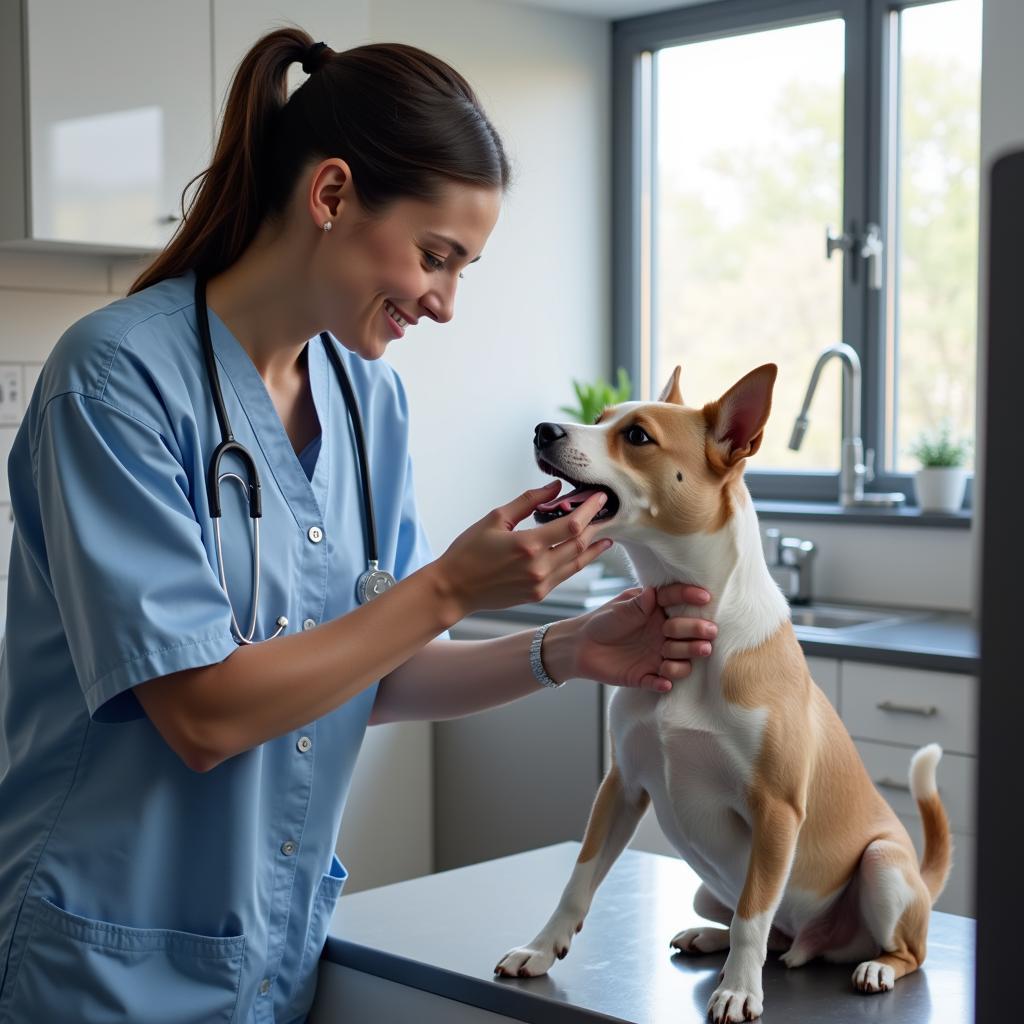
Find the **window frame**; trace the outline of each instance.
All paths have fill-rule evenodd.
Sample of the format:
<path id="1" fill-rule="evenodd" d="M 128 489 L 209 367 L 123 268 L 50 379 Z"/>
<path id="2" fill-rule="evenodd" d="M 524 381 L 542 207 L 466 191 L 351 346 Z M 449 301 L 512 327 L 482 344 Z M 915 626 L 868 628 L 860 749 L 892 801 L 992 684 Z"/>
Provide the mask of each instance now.
<path id="1" fill-rule="evenodd" d="M 612 28 L 613 111 L 612 138 L 613 211 L 612 224 L 613 366 L 624 366 L 639 385 L 638 399 L 654 399 L 663 383 L 652 380 L 653 298 L 652 259 L 656 250 L 651 205 L 655 190 L 654 144 L 655 140 L 653 53 L 670 46 L 840 17 L 846 22 L 843 145 L 843 230 L 858 236 L 868 223 L 878 223 L 885 243 L 883 290 L 869 291 L 862 260 L 844 257 L 842 304 L 842 337 L 860 356 L 863 374 L 861 421 L 864 447 L 875 451 L 877 472 L 867 491 L 903 491 L 911 508 L 916 504 L 912 474 L 898 472 L 887 462 L 886 413 L 886 305 L 892 281 L 890 255 L 895 246 L 890 206 L 897 194 L 896 169 L 889 160 L 897 129 L 898 20 L 893 14 L 938 0 L 721 0 L 618 21 Z M 839 472 L 762 470 L 752 466 L 744 475 L 753 497 L 801 502 L 838 502 Z M 966 508 L 972 508 L 973 474 L 969 475 Z"/>

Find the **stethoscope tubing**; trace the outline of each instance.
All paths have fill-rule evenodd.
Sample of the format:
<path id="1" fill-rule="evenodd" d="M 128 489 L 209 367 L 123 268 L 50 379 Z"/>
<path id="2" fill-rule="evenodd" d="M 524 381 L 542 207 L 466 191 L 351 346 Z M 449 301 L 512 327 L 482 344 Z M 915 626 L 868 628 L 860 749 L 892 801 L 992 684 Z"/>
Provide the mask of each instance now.
<path id="1" fill-rule="evenodd" d="M 210 515 L 213 522 L 220 583 L 227 596 L 236 642 L 243 644 L 262 642 L 253 640 L 259 604 L 261 566 L 259 520 L 262 516 L 261 483 L 255 461 L 247 448 L 235 439 L 224 401 L 211 338 L 205 279 L 197 274 L 195 285 L 195 306 L 204 364 L 222 440 L 214 450 L 208 469 L 208 498 Z M 253 528 L 253 574 L 252 613 L 249 628 L 244 634 L 238 623 L 228 589 L 222 547 L 220 485 L 223 479 L 235 480 L 248 494 L 248 506 Z M 395 581 L 392 575 L 379 569 L 376 526 L 363 424 L 356 396 L 344 364 L 329 334 L 322 332 L 320 337 L 339 380 L 353 429 L 359 465 L 364 512 L 365 539 L 368 567 L 356 583 L 357 599 L 363 604 L 393 586 Z M 246 480 L 234 472 L 220 473 L 221 460 L 228 454 L 236 456 L 245 467 Z M 288 624 L 287 618 L 281 615 L 276 621 L 277 629 L 268 639 L 276 638 Z"/>

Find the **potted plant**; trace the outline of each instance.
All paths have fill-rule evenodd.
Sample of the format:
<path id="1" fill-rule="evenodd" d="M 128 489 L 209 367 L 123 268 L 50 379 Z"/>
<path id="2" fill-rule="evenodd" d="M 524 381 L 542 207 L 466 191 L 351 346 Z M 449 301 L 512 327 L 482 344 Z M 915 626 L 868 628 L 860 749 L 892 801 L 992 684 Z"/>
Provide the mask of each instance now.
<path id="1" fill-rule="evenodd" d="M 583 384 L 573 379 L 573 385 L 578 401 L 578 406 L 561 406 L 559 410 L 565 412 L 581 423 L 593 424 L 605 407 L 629 400 L 632 393 L 632 387 L 628 373 L 624 368 L 620 367 L 617 372 L 617 383 L 614 387 L 602 379 L 593 384 Z"/>
<path id="2" fill-rule="evenodd" d="M 953 513 L 959 510 L 963 503 L 968 469 L 964 467 L 969 447 L 966 441 L 954 437 L 949 423 L 945 421 L 939 428 L 921 433 L 911 447 L 910 452 L 922 465 L 915 475 L 915 488 L 920 511 Z"/>

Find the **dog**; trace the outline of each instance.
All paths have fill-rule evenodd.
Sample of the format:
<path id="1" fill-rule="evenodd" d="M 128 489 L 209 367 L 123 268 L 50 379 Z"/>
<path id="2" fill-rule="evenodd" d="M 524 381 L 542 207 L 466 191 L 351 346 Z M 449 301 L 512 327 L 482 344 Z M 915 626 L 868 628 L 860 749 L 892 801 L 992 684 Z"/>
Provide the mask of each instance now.
<path id="1" fill-rule="evenodd" d="M 769 575 L 752 500 L 743 480 L 744 465 L 761 444 L 778 368 L 769 363 L 748 373 L 719 399 L 698 409 L 683 404 L 677 367 L 656 403 L 627 402 L 605 409 L 594 425 L 540 424 L 535 431 L 535 457 L 542 471 L 566 480 L 576 489 L 537 508 L 534 518 L 541 523 L 568 512 L 598 488 L 609 495 L 595 522 L 598 534 L 622 544 L 644 586 L 691 580 L 710 591 L 712 602 L 702 608 L 668 608 L 669 615 L 704 616 L 719 626 L 712 656 L 694 661 L 691 674 L 666 693 L 617 687 L 608 710 L 612 764 L 597 793 L 577 862 L 556 910 L 533 941 L 506 954 L 494 970 L 499 976 L 540 976 L 569 951 L 601 881 L 632 837 L 644 811 L 652 804 L 664 835 L 703 880 L 693 902 L 697 915 L 725 926 L 681 930 L 670 942 L 683 955 L 729 951 L 707 1011 L 716 1024 L 755 1020 L 763 1011 L 762 968 L 770 948 L 792 969 L 817 957 L 854 964 L 853 985 L 862 992 L 884 992 L 924 961 L 930 910 L 948 878 L 952 852 L 948 819 L 935 784 L 941 749 L 933 743 L 912 756 L 909 781 L 922 818 L 926 846 L 920 864 L 904 825 L 874 787 L 849 734 L 810 674 L 791 624 L 788 603 Z"/>

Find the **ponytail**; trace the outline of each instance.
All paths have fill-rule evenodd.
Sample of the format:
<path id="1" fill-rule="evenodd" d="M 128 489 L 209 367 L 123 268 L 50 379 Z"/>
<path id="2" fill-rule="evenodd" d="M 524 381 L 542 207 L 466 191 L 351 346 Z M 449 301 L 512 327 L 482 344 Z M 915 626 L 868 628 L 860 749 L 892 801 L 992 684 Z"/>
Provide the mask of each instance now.
<path id="1" fill-rule="evenodd" d="M 302 171 L 310 160 L 337 156 L 349 162 L 358 199 L 368 213 L 376 213 L 398 198 L 436 199 L 447 181 L 505 190 L 511 173 L 500 139 L 466 80 L 443 61 L 409 45 L 375 44 L 336 53 L 298 28 L 283 28 L 262 37 L 242 59 L 229 90 L 223 122 L 211 164 L 187 185 L 182 197 L 183 221 L 166 247 L 132 285 L 129 294 L 191 270 L 208 279 L 234 263 L 253 240 L 264 218 L 282 213 Z M 287 98 L 287 73 L 295 61 L 311 76 Z M 185 196 L 195 183 L 199 186 L 186 210 Z"/>

